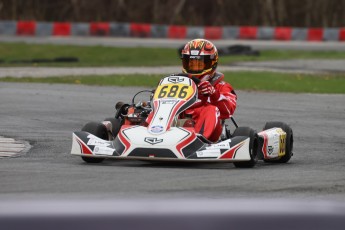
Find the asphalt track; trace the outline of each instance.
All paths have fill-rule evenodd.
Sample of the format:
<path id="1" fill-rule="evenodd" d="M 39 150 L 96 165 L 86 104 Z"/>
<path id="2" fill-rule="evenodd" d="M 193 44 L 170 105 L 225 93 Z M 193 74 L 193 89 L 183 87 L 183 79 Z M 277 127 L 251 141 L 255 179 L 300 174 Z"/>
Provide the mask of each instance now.
<path id="1" fill-rule="evenodd" d="M 101 164 L 93 165 L 86 164 L 78 157 L 69 155 L 71 144 L 71 133 L 90 121 L 98 121 L 113 114 L 113 105 L 119 100 L 128 101 L 134 93 L 143 88 L 100 87 L 94 86 L 8 83 L 0 83 L 0 135 L 27 141 L 33 146 L 26 154 L 12 158 L 0 158 L 0 228 L 7 229 L 104 229 L 186 229 L 229 229 L 229 227 L 243 229 L 297 229 L 343 229 L 345 217 L 345 193 L 344 152 L 345 118 L 344 95 L 297 94 L 238 91 L 238 108 L 236 112 L 236 119 L 239 124 L 260 130 L 266 121 L 280 120 L 289 123 L 294 130 L 295 140 L 294 155 L 290 163 L 281 165 L 260 163 L 253 169 L 237 169 L 231 163 L 213 164 L 171 164 L 108 160 Z"/>
<path id="2" fill-rule="evenodd" d="M 76 76 L 99 75 L 116 75 L 137 74 L 141 74 L 145 73 L 167 75 L 176 72 L 182 68 L 179 66 L 161 66 L 157 67 L 93 67 L 72 67 L 74 68 L 66 67 L 0 67 L 0 78 L 7 77 L 14 77 L 18 78 L 25 77 L 33 77 L 37 78 L 42 77 L 71 76 L 76 75 Z M 284 60 L 282 61 L 250 62 L 243 62 L 233 63 L 229 65 L 222 65 L 216 69 L 221 72 L 255 71 L 263 71 L 283 73 L 308 74 L 324 74 L 345 73 L 344 60 Z"/>
<path id="3" fill-rule="evenodd" d="M 78 130 L 88 121 L 99 121 L 114 114 L 113 105 L 118 101 L 128 101 L 140 88 L 105 87 L 73 85 L 26 84 L 18 83 L 0 83 L 0 125 L 1 135 L 28 141 L 33 147 L 22 157 L 0 159 L 0 200 L 53 199 L 172 199 L 265 199 L 324 200 L 345 202 L 345 157 L 344 153 L 345 119 L 344 95 L 298 94 L 238 91 L 238 107 L 235 116 L 239 124 L 261 130 L 266 121 L 284 121 L 291 125 L 294 131 L 295 139 L 294 156 L 288 164 L 271 164 L 259 163 L 254 169 L 237 169 L 231 164 L 168 164 L 110 160 L 98 165 L 88 165 L 79 158 L 69 154 L 71 146 L 71 135 L 73 131 Z"/>
<path id="4" fill-rule="evenodd" d="M 79 129 L 88 121 L 98 121 L 113 114 L 113 104 L 119 100 L 127 101 L 139 88 L 99 87 L 91 86 L 0 83 L 0 135 L 27 141 L 33 146 L 24 156 L 0 159 L 0 228 L 9 229 L 110 229 L 117 227 L 124 229 L 176 229 L 195 228 L 200 229 L 248 229 L 343 229 L 345 217 L 344 129 L 345 95 L 287 94 L 239 91 L 239 104 L 235 117 L 240 124 L 261 130 L 266 121 L 278 120 L 287 122 L 292 126 L 295 136 L 294 158 L 287 164 L 281 165 L 260 163 L 253 169 L 237 169 L 231 164 L 163 164 L 126 161 L 107 161 L 99 165 L 88 165 L 79 158 L 70 155 L 71 133 Z M 0 41 L 15 42 L 116 46 L 177 47 L 185 40 L 109 38 L 54 38 L 0 37 Z M 343 43 L 324 42 L 310 42 L 234 41 L 223 40 L 215 42 L 219 46 L 237 44 L 252 45 L 254 49 L 345 50 Z"/>

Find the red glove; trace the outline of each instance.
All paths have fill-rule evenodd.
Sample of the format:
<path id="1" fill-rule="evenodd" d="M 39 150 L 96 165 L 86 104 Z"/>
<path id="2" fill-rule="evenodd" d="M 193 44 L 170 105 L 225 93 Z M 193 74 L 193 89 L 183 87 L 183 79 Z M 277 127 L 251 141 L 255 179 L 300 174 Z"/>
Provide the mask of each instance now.
<path id="1" fill-rule="evenodd" d="M 216 90 L 215 89 L 211 84 L 209 81 L 205 81 L 203 82 L 202 82 L 198 85 L 199 93 L 205 95 L 210 95 L 214 94 Z"/>

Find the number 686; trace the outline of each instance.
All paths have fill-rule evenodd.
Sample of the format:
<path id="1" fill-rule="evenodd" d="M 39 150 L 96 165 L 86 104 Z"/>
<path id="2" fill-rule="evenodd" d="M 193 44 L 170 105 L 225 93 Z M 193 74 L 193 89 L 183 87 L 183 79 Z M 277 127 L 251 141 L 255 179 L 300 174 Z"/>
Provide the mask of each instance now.
<path id="1" fill-rule="evenodd" d="M 174 98 L 176 97 L 181 99 L 185 99 L 187 96 L 189 92 L 189 90 L 187 90 L 191 87 L 184 85 L 185 86 L 173 85 L 164 85 L 166 86 L 162 86 L 157 94 L 157 98 L 161 98 L 170 97 Z"/>

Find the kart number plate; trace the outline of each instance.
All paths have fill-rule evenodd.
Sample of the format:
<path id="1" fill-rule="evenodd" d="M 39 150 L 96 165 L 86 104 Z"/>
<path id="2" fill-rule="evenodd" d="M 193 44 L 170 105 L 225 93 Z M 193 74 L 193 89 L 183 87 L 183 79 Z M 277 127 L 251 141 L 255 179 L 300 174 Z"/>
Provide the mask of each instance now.
<path id="1" fill-rule="evenodd" d="M 167 98 L 174 98 L 182 100 L 185 100 L 189 98 L 194 92 L 193 87 L 185 84 L 165 84 L 163 85 L 159 85 L 156 90 L 154 95 L 154 99 Z"/>

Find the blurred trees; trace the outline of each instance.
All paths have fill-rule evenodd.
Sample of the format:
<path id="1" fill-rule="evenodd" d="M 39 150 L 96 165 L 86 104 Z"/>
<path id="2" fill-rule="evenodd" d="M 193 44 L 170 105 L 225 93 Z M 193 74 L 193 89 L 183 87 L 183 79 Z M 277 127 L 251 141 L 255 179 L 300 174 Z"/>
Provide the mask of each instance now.
<path id="1" fill-rule="evenodd" d="M 282 26 L 309 27 L 345 27 L 345 0 L 141 0 L 40 0 L 0 0 L 0 20 L 25 20 L 48 21 L 76 21 L 81 22 L 102 21 L 131 22 L 164 24 L 212 26 L 235 25 Z"/>

